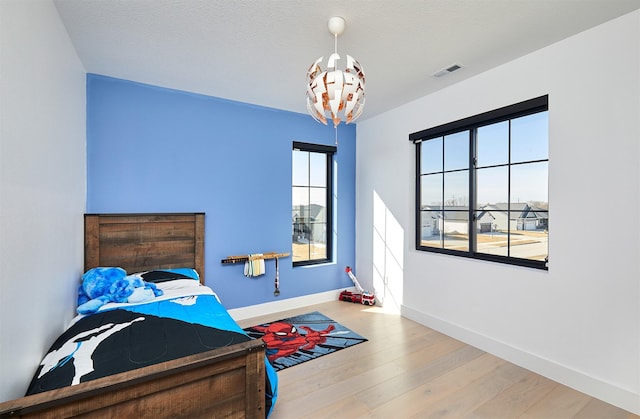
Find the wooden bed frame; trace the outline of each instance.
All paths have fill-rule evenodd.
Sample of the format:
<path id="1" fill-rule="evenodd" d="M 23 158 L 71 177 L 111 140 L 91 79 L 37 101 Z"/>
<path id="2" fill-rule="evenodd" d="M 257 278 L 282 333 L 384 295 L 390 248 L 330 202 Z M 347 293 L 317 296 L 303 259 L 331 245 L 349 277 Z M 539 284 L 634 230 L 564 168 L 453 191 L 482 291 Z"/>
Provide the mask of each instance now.
<path id="1" fill-rule="evenodd" d="M 27 417 L 50 418 L 76 417 L 109 418 L 118 417 L 261 418 L 265 418 L 265 348 L 262 341 L 254 340 L 70 386 L 0 403 L 0 417 Z M 85 214 L 85 271 L 95 266 L 119 266 L 131 273 L 160 268 L 195 267 L 204 283 L 204 213 L 199 213 L 177 214 Z"/>

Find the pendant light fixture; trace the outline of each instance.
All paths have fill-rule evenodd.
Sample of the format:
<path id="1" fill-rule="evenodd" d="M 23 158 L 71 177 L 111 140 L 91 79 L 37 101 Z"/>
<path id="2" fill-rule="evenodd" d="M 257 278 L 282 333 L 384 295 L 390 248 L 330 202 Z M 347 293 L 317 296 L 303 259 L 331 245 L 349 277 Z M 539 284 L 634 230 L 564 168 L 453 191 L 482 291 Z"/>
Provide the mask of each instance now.
<path id="1" fill-rule="evenodd" d="M 328 119 L 332 120 L 336 131 L 340 122 L 350 123 L 356 120 L 363 112 L 365 100 L 365 76 L 361 64 L 348 54 L 344 62 L 344 70 L 339 69 L 338 63 L 341 59 L 337 49 L 337 38 L 345 29 L 345 20 L 341 17 L 331 17 L 328 23 L 329 32 L 334 35 L 334 52 L 329 58 L 326 69 L 322 70 L 321 63 L 324 57 L 320 57 L 312 64 L 307 73 L 307 110 L 315 120 L 326 125 Z"/>

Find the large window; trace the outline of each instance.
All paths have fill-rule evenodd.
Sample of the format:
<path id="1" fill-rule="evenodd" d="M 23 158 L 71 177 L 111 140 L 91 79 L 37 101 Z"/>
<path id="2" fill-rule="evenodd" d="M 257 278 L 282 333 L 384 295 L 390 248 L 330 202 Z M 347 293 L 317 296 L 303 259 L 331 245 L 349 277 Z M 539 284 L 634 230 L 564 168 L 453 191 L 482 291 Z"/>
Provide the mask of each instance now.
<path id="1" fill-rule="evenodd" d="M 337 148 L 328 146 L 294 142 L 292 157 L 292 243 L 293 265 L 307 265 L 327 262 L 331 260 L 332 204 L 332 158 Z"/>
<path id="2" fill-rule="evenodd" d="M 416 249 L 538 268 L 547 270 L 548 252 L 548 96 L 538 98 L 412 134 L 409 139 L 416 144 Z"/>

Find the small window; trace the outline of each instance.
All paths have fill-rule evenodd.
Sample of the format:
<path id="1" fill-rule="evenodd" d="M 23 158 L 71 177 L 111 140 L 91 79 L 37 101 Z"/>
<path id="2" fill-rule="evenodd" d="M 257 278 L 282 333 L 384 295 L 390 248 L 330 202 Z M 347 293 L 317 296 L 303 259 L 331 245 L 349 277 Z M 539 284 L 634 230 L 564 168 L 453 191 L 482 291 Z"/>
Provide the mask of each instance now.
<path id="1" fill-rule="evenodd" d="M 416 249 L 538 268 L 547 270 L 549 225 L 548 180 L 548 96 L 538 98 L 412 134 L 409 139 L 416 144 Z"/>
<path id="2" fill-rule="evenodd" d="M 333 177 L 332 173 L 333 157 L 337 147 L 293 142 L 292 165 L 292 258 L 294 266 L 324 263 L 331 261 L 332 249 L 332 194 Z"/>

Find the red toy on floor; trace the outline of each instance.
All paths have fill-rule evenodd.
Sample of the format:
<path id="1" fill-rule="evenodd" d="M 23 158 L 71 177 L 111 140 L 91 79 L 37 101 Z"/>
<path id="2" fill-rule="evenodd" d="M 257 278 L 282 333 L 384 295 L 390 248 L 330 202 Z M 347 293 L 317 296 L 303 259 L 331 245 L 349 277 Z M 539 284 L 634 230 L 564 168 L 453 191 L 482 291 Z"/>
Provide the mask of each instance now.
<path id="1" fill-rule="evenodd" d="M 345 290 L 340 293 L 339 300 L 344 301 L 363 304 L 371 306 L 375 304 L 375 295 L 372 293 L 363 289 L 352 272 L 351 268 L 348 265 L 345 270 L 349 277 L 352 281 L 357 291 L 351 291 Z"/>

